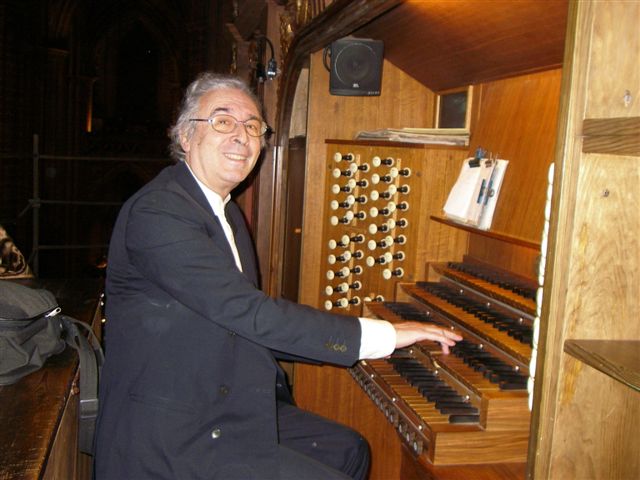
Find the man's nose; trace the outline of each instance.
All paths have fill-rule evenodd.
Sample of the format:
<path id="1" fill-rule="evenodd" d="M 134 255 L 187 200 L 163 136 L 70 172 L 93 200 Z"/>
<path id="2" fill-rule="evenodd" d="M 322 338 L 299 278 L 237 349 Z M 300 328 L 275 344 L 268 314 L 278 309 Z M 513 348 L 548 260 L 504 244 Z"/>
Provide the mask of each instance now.
<path id="1" fill-rule="evenodd" d="M 240 121 L 236 121 L 234 130 L 232 131 L 232 135 L 240 141 L 243 145 L 248 143 L 249 139 L 249 135 L 248 134 L 246 125 Z"/>

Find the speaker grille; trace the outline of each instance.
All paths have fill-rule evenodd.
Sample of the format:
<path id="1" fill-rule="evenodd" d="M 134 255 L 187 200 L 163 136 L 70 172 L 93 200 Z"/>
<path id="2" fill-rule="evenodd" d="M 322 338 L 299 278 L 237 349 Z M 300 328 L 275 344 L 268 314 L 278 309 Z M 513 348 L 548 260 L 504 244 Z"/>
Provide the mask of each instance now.
<path id="1" fill-rule="evenodd" d="M 331 46 L 331 62 L 330 93 L 334 95 L 359 96 L 369 96 L 380 95 L 383 51 L 383 41 L 364 39 L 346 38 L 335 41 Z"/>

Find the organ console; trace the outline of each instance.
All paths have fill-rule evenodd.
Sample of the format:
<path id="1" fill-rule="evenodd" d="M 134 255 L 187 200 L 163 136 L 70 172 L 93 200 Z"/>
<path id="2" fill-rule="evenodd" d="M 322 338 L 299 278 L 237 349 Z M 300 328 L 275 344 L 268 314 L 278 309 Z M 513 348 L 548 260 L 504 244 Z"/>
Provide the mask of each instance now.
<path id="1" fill-rule="evenodd" d="M 338 170 L 343 157 L 350 156 L 350 191 L 335 187 L 333 176 L 328 176 L 324 192 L 327 211 L 335 213 L 336 205 L 343 207 L 339 215 L 330 213 L 323 223 L 323 258 L 327 259 L 325 282 L 317 301 L 327 310 L 394 321 L 410 320 L 428 322 L 459 332 L 464 338 L 445 356 L 436 342 L 425 342 L 396 351 L 390 358 L 360 362 L 349 370 L 349 375 L 374 406 L 416 463 L 446 469 L 462 462 L 468 465 L 524 464 L 527 456 L 530 416 L 527 391 L 537 283 L 526 276 L 467 255 L 458 238 L 464 234 L 438 218 L 450 189 L 468 152 L 465 147 L 388 145 L 328 141 L 327 168 L 329 172 Z M 370 169 L 357 168 L 366 162 Z"/>

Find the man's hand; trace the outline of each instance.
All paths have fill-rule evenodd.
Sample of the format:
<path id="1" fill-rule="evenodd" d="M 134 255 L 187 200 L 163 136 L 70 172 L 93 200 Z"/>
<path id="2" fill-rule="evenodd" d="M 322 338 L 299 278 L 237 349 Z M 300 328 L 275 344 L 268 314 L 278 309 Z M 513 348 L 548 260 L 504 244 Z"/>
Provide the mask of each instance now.
<path id="1" fill-rule="evenodd" d="M 448 328 L 444 327 L 440 327 L 433 324 L 414 322 L 405 322 L 393 323 L 396 333 L 396 348 L 400 348 L 411 345 L 419 341 L 428 340 L 438 341 L 441 344 L 443 353 L 448 354 L 450 346 L 454 346 L 456 342 L 462 340 L 462 337 Z"/>

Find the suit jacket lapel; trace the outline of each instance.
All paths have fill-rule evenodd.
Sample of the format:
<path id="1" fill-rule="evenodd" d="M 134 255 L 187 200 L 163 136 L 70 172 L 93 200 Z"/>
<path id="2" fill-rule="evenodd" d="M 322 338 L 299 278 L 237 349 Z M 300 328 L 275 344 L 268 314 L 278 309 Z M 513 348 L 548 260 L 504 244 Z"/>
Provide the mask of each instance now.
<path id="1" fill-rule="evenodd" d="M 187 194 L 209 213 L 212 217 L 217 218 L 212 209 L 204 194 L 186 165 L 185 162 L 181 161 L 174 166 L 174 175 L 173 176 L 176 182 L 185 190 Z"/>
<path id="2" fill-rule="evenodd" d="M 227 220 L 231 227 L 245 276 L 257 287 L 258 283 L 257 267 L 254 247 L 243 216 L 238 206 L 232 200 L 228 204 L 225 212 Z M 219 235 L 226 239 L 225 235 L 219 220 L 213 211 L 204 194 L 184 162 L 180 162 L 174 166 L 174 179 L 181 188 L 194 202 L 199 207 L 204 209 L 207 218 L 212 220 L 219 231 Z M 224 243 L 229 255 L 233 256 L 231 248 L 226 240 Z"/>
<path id="3" fill-rule="evenodd" d="M 242 265 L 243 271 L 249 280 L 257 287 L 258 285 L 258 276 L 255 251 L 252 239 L 247 228 L 244 217 L 236 202 L 230 201 L 225 208 L 225 214 L 233 232 L 236 245 Z"/>

